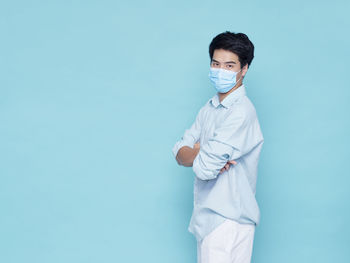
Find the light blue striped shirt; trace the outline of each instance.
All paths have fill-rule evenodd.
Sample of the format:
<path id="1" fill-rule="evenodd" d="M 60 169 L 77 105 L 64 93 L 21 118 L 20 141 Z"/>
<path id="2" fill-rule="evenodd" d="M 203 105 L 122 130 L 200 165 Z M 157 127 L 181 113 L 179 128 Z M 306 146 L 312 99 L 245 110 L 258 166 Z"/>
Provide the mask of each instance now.
<path id="1" fill-rule="evenodd" d="M 192 148 L 196 142 L 200 142 L 200 150 L 193 162 L 194 180 L 194 206 L 188 230 L 200 241 L 227 218 L 231 219 L 243 224 L 259 224 L 260 216 L 260 211 L 255 197 L 259 156 L 261 151 L 264 140 L 254 105 L 247 96 L 245 86 L 241 85 L 220 102 L 217 93 L 211 98 L 206 103 L 199 111 L 194 122 L 189 129 L 186 129 L 181 139 L 175 143 L 172 151 L 175 158 L 181 147 L 188 146 Z M 238 164 L 230 166 L 229 170 L 218 174 L 228 160 L 235 160 Z"/>

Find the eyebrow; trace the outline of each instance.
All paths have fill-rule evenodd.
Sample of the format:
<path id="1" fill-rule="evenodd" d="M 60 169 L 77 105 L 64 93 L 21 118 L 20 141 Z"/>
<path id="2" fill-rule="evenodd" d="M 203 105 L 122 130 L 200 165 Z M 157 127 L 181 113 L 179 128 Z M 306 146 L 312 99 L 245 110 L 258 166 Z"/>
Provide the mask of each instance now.
<path id="1" fill-rule="evenodd" d="M 227 64 L 231 63 L 236 64 L 236 62 L 232 61 L 228 61 L 223 63 Z M 214 59 L 212 59 L 212 61 L 220 63 L 220 62 Z"/>

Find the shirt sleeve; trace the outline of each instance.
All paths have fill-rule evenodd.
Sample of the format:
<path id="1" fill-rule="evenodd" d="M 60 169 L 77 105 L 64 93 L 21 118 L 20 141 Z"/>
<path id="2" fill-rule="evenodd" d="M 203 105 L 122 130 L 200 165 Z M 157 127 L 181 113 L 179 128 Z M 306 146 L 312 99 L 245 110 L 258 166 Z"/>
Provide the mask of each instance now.
<path id="1" fill-rule="evenodd" d="M 248 152 L 258 143 L 259 135 L 255 130 L 257 126 L 245 113 L 236 112 L 229 115 L 220 126 L 216 128 L 211 138 L 209 138 L 207 142 L 200 146 L 200 150 L 193 162 L 193 166 L 192 168 L 197 177 L 202 180 L 208 180 L 215 179 L 228 160 L 236 160 Z"/>
<path id="2" fill-rule="evenodd" d="M 176 157 L 178 152 L 183 146 L 187 146 L 193 148 L 194 144 L 198 141 L 199 141 L 201 130 L 201 114 L 203 107 L 198 113 L 194 122 L 189 129 L 186 129 L 183 136 L 182 136 L 180 140 L 176 142 L 172 149 L 173 154 L 176 159 Z"/>

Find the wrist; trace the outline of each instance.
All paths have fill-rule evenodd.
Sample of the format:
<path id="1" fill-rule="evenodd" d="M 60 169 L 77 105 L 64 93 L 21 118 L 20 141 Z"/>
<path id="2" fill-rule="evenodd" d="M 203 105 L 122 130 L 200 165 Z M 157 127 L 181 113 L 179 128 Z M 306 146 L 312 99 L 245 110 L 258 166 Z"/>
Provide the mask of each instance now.
<path id="1" fill-rule="evenodd" d="M 193 153 L 194 151 L 194 158 L 193 159 L 196 157 L 200 150 L 199 146 L 198 148 L 196 148 L 198 147 L 194 148 Z"/>

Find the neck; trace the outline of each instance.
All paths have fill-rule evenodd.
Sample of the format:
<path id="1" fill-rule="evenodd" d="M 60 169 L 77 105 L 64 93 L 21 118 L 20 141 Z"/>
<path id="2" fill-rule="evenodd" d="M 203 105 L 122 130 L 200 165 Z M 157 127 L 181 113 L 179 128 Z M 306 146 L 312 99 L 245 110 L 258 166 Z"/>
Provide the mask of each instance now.
<path id="1" fill-rule="evenodd" d="M 220 103 L 221 103 L 223 99 L 231 93 L 242 85 L 242 81 L 239 81 L 232 89 L 225 93 L 218 93 Z"/>

